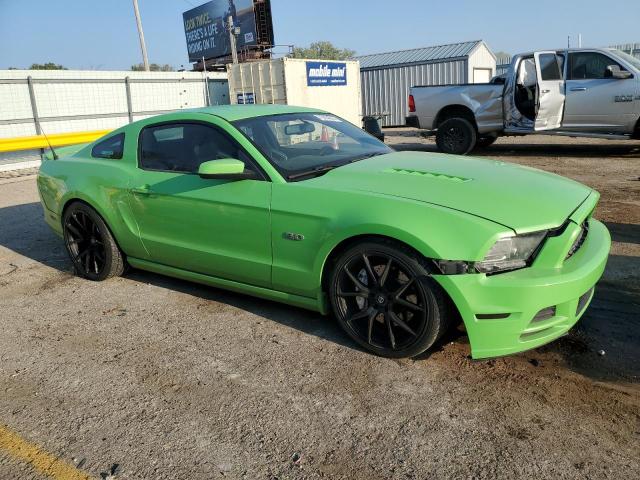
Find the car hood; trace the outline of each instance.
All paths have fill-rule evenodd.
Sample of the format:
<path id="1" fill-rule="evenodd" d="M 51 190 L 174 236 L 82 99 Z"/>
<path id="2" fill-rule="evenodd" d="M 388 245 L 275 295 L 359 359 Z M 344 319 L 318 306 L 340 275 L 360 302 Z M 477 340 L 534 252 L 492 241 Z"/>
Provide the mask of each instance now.
<path id="1" fill-rule="evenodd" d="M 309 184 L 322 185 L 329 189 L 340 189 L 386 195 L 438 205 L 464 212 L 493 221 L 521 233 L 557 227 L 563 224 L 571 214 L 592 192 L 590 188 L 571 180 L 551 173 L 500 161 L 434 153 L 410 152 L 395 152 L 360 161 L 334 169 L 323 176 L 311 180 Z"/>

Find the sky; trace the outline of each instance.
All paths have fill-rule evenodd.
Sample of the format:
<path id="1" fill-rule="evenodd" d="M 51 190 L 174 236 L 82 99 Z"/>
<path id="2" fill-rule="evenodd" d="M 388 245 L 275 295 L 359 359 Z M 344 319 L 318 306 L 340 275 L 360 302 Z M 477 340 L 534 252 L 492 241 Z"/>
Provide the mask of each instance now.
<path id="1" fill-rule="evenodd" d="M 351 48 L 360 55 L 480 39 L 485 40 L 494 52 L 503 51 L 514 54 L 525 50 L 564 47 L 570 34 L 573 46 L 577 46 L 578 34 L 582 34 L 583 46 L 604 46 L 621 43 L 640 43 L 640 0 L 617 0 L 611 4 L 602 0 L 565 1 L 561 0 L 510 1 L 406 0 L 271 0 L 276 44 L 305 46 L 314 41 L 327 40 L 342 48 Z M 24 68 L 34 63 L 56 62 L 70 69 L 125 70 L 142 61 L 131 0 L 0 0 L 0 69 L 11 67 Z M 189 68 L 181 12 L 206 2 L 202 0 L 138 0 L 150 62 Z"/>

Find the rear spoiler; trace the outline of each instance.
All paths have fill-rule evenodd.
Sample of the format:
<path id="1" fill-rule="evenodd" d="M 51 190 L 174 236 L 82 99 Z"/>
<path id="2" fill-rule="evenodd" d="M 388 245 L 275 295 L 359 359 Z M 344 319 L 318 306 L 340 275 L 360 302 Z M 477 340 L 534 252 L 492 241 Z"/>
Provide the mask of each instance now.
<path id="1" fill-rule="evenodd" d="M 58 158 L 67 157 L 73 155 L 84 148 L 91 143 L 83 143 L 62 147 L 55 147 L 55 153 Z M 42 158 L 44 160 L 53 160 L 54 156 L 52 150 L 49 148 L 43 153 Z"/>

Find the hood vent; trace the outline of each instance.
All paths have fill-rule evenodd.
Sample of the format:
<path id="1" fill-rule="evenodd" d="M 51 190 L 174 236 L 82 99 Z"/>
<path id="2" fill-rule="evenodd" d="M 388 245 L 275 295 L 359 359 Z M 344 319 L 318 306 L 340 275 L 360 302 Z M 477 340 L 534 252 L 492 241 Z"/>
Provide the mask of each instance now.
<path id="1" fill-rule="evenodd" d="M 460 183 L 470 181 L 471 179 L 462 177 L 447 175 L 446 174 L 429 172 L 422 171 L 410 169 L 391 168 L 383 171 L 386 173 L 392 173 L 410 175 L 420 176 L 438 179 L 451 181 Z"/>

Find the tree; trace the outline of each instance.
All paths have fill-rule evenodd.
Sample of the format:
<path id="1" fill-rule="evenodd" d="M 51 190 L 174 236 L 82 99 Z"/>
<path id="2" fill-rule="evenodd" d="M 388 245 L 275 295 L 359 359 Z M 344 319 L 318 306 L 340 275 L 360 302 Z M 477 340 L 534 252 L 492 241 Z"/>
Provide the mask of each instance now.
<path id="1" fill-rule="evenodd" d="M 306 58 L 332 60 L 345 60 L 353 57 L 357 53 L 353 50 L 347 49 L 340 49 L 336 47 L 329 41 L 321 41 L 312 43 L 309 47 L 297 47 L 293 49 L 292 58 Z"/>
<path id="2" fill-rule="evenodd" d="M 162 65 L 154 63 L 149 64 L 150 71 L 160 71 L 167 72 L 174 71 L 174 69 L 171 65 L 167 64 Z M 131 70 L 134 71 L 144 71 L 144 64 L 140 63 L 131 66 Z"/>
<path id="3" fill-rule="evenodd" d="M 495 53 L 496 58 L 498 61 L 498 63 L 500 63 L 506 59 L 510 59 L 511 58 L 511 54 L 508 53 L 503 51 L 500 51 Z"/>
<path id="4" fill-rule="evenodd" d="M 67 68 L 61 65 L 53 63 L 54 62 L 48 62 L 43 64 L 39 64 L 35 63 L 31 65 L 29 69 L 32 70 L 66 70 Z"/>

